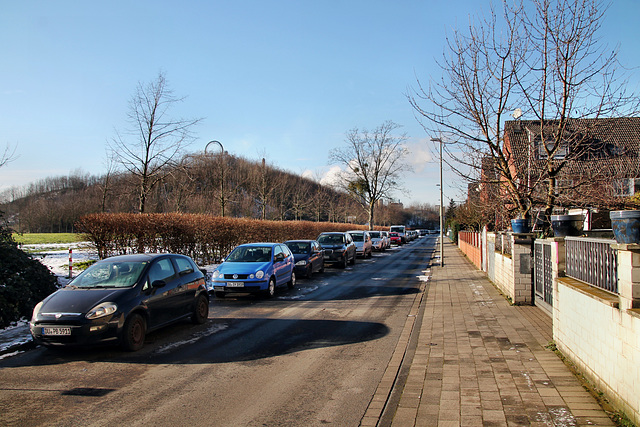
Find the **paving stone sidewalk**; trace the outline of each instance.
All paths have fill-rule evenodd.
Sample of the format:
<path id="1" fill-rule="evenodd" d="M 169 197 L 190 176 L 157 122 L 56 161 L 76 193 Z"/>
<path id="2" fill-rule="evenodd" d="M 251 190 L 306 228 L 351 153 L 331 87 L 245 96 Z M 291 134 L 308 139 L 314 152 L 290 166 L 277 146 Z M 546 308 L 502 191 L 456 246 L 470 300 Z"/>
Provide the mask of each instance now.
<path id="1" fill-rule="evenodd" d="M 447 243 L 445 247 L 445 266 L 434 265 L 424 299 L 424 314 L 418 340 L 418 346 L 412 362 L 407 381 L 392 422 L 393 426 L 552 426 L 615 425 L 600 406 L 557 355 L 546 347 L 552 340 L 552 319 L 538 307 L 524 306 L 511 306 L 484 275 L 473 266 L 453 244 Z"/>

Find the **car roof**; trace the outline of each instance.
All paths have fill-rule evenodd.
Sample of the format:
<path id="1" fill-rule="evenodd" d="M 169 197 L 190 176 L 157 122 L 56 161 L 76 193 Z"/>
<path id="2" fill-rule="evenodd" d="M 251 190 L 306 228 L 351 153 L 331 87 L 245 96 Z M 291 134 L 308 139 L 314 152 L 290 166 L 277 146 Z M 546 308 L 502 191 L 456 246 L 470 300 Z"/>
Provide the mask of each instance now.
<path id="1" fill-rule="evenodd" d="M 273 246 L 278 245 L 281 243 L 267 242 L 254 242 L 250 243 L 247 243 L 239 245 L 237 246 L 240 247 L 254 247 Z"/>
<path id="2" fill-rule="evenodd" d="M 296 243 L 305 242 L 303 243 L 311 242 L 315 242 L 315 240 L 311 239 L 299 239 L 295 240 L 289 240 L 284 242 L 285 244 L 288 243 Z"/>
<path id="3" fill-rule="evenodd" d="M 323 232 L 321 233 L 320 234 L 320 235 L 324 235 L 337 234 L 343 235 L 347 232 Z"/>
<path id="4" fill-rule="evenodd" d="M 115 261 L 122 262 L 137 262 L 150 261 L 157 258 L 168 256 L 185 256 L 183 255 L 167 253 L 154 254 L 140 253 L 132 254 L 118 255 L 106 258 L 99 262 L 106 261 L 111 262 Z"/>

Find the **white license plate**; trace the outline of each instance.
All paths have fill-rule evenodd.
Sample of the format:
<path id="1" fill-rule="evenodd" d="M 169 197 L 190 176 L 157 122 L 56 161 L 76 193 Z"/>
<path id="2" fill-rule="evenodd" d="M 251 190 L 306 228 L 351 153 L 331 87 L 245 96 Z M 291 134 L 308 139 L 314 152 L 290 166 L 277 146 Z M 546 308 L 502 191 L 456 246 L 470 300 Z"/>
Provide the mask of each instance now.
<path id="1" fill-rule="evenodd" d="M 58 336 L 71 335 L 71 328 L 48 328 L 44 327 L 46 328 L 42 328 L 42 334 L 45 335 L 51 335 Z"/>
<path id="2" fill-rule="evenodd" d="M 236 288 L 240 287 L 244 287 L 244 282 L 227 282 L 227 287 L 232 287 Z"/>

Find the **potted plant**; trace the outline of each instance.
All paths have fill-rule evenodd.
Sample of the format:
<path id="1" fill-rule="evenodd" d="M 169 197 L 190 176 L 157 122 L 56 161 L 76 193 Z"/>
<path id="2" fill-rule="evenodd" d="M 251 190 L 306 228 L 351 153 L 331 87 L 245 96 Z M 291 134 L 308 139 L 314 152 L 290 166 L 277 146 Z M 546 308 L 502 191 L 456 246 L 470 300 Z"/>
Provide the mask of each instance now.
<path id="1" fill-rule="evenodd" d="M 580 214 L 575 214 L 571 215 L 551 215 L 551 221 L 552 227 L 555 237 L 579 236 L 583 233 L 584 219 L 584 215 Z"/>
<path id="2" fill-rule="evenodd" d="M 511 220 L 511 226 L 514 233 L 529 233 L 531 230 L 531 223 L 529 218 L 516 218 Z"/>
<path id="3" fill-rule="evenodd" d="M 614 237 L 618 243 L 632 244 L 636 244 L 640 243 L 640 210 L 622 210 L 620 211 L 610 211 L 610 216 Z"/>

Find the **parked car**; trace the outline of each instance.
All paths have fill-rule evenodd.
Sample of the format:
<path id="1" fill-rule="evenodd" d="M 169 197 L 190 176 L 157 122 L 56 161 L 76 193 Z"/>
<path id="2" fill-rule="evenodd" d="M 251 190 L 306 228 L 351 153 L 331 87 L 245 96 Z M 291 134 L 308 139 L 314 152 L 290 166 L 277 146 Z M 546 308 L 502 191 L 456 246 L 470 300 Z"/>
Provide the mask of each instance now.
<path id="1" fill-rule="evenodd" d="M 400 233 L 394 232 L 389 232 L 390 240 L 391 244 L 400 245 L 402 245 L 402 239 L 399 234 Z"/>
<path id="2" fill-rule="evenodd" d="M 248 243 L 236 247 L 212 273 L 212 280 L 215 297 L 223 298 L 228 293 L 243 293 L 264 294 L 269 297 L 273 296 L 279 286 L 286 285 L 290 288 L 294 288 L 296 283 L 295 264 L 294 257 L 287 245 L 279 243 Z"/>
<path id="3" fill-rule="evenodd" d="M 390 232 L 382 230 L 384 231 L 380 231 L 381 235 L 382 238 L 385 244 L 386 248 L 387 249 L 391 247 L 391 241 L 389 235 L 389 233 Z"/>
<path id="4" fill-rule="evenodd" d="M 324 259 L 325 263 L 337 264 L 340 268 L 345 268 L 348 263 L 355 264 L 356 260 L 356 246 L 350 234 L 345 232 L 325 232 L 320 234 L 316 240 L 319 242 L 324 251 Z"/>
<path id="5" fill-rule="evenodd" d="M 353 230 L 348 232 L 351 236 L 356 246 L 356 255 L 364 258 L 368 258 L 372 256 L 372 252 L 373 250 L 371 237 L 369 231 L 361 230 Z"/>
<path id="6" fill-rule="evenodd" d="M 203 273 L 190 257 L 174 254 L 134 254 L 107 258 L 92 265 L 72 280 L 68 285 L 52 294 L 35 306 L 30 324 L 31 335 L 36 343 L 48 346 L 83 345 L 88 344 L 119 343 L 127 350 L 134 351 L 143 348 L 146 333 L 182 319 L 190 317 L 194 323 L 202 324 L 208 319 L 209 301 Z"/>
<path id="7" fill-rule="evenodd" d="M 372 247 L 373 250 L 378 251 L 385 251 L 387 247 L 387 245 L 384 237 L 383 236 L 381 231 L 370 231 L 369 233 L 371 237 Z"/>
<path id="8" fill-rule="evenodd" d="M 390 227 L 389 232 L 394 232 L 398 234 L 401 239 L 402 244 L 407 242 L 406 231 L 406 227 L 403 225 L 395 225 Z"/>
<path id="9" fill-rule="evenodd" d="M 324 272 L 324 251 L 320 245 L 316 240 L 292 240 L 284 242 L 291 251 L 294 257 L 296 275 L 302 277 L 310 278 L 314 272 Z"/>

